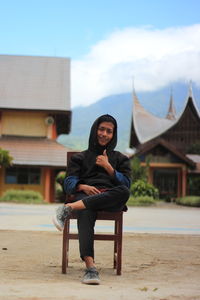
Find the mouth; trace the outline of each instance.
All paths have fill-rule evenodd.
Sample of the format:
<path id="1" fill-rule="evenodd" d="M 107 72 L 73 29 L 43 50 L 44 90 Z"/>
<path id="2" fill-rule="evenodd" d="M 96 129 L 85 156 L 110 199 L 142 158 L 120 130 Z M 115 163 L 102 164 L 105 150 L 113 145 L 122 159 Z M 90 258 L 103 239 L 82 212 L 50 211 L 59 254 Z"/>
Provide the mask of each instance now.
<path id="1" fill-rule="evenodd" d="M 98 141 L 100 144 L 104 144 L 108 143 L 108 139 L 100 137 L 98 137 Z"/>

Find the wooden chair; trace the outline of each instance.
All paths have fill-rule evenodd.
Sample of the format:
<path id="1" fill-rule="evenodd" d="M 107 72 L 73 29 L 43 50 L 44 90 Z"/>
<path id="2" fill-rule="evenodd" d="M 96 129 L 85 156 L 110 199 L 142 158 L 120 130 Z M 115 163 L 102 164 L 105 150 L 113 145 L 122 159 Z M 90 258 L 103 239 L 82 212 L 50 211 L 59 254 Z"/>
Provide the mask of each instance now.
<path id="1" fill-rule="evenodd" d="M 116 269 L 116 273 L 117 275 L 121 275 L 122 262 L 122 243 L 123 221 L 123 211 L 117 212 L 112 212 L 98 211 L 97 216 L 97 220 L 107 220 L 114 221 L 114 229 L 112 233 L 108 233 L 94 234 L 94 240 L 113 241 L 114 241 L 114 249 L 113 264 L 113 268 Z M 76 213 L 74 211 L 69 219 L 65 221 L 65 223 L 63 232 L 63 236 L 62 259 L 62 273 L 66 275 L 68 265 L 69 257 L 69 241 L 70 239 L 77 240 L 78 238 L 78 234 L 76 233 L 70 233 L 70 221 L 73 219 L 77 219 Z M 67 155 L 67 160 L 68 162 L 74 152 L 68 152 Z"/>

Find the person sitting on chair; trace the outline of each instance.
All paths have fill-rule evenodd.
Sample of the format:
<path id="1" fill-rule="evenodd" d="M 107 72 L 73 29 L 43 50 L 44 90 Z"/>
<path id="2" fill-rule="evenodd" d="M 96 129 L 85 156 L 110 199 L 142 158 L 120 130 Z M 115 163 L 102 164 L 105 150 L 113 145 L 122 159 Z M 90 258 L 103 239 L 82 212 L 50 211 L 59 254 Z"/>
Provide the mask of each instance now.
<path id="1" fill-rule="evenodd" d="M 63 186 L 65 191 L 68 195 L 74 194 L 74 200 L 65 204 L 57 209 L 55 217 L 53 219 L 54 224 L 59 230 L 63 230 L 66 218 L 70 218 L 71 212 L 75 210 L 77 213 L 77 221 L 79 237 L 79 243 L 80 255 L 82 259 L 86 264 L 86 268 L 82 283 L 89 284 L 100 284 L 99 276 L 94 263 L 94 228 L 97 215 L 97 211 L 118 211 L 127 210 L 126 203 L 128 201 L 130 193 L 129 190 L 131 181 L 130 178 L 131 171 L 129 158 L 118 151 L 114 151 L 117 141 L 117 122 L 111 115 L 105 114 L 96 119 L 91 128 L 89 140 L 89 145 L 87 150 L 74 154 L 68 164 L 67 171 L 67 176 L 64 180 Z"/>

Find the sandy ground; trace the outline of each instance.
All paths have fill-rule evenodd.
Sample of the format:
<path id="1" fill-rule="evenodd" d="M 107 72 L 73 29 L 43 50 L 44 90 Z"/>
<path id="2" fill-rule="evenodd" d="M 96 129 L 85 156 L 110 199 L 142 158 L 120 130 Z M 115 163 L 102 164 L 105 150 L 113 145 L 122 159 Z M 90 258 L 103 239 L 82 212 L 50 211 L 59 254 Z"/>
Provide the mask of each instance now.
<path id="1" fill-rule="evenodd" d="M 5 230 L 0 230 L 0 255 L 1 259 L 0 268 L 0 300 L 15 300 L 24 299 L 29 300 L 55 299 L 84 300 L 108 300 L 112 299 L 127 300 L 131 299 L 141 300 L 146 299 L 159 300 L 173 300 L 200 299 L 200 235 L 134 234 L 125 233 L 123 243 L 123 271 L 122 276 L 116 276 L 112 266 L 112 242 L 95 241 L 96 260 L 96 264 L 100 272 L 101 281 L 101 285 L 97 286 L 89 286 L 81 284 L 81 279 L 83 274 L 84 266 L 79 258 L 77 241 L 70 241 L 70 263 L 67 275 L 61 274 L 61 251 L 62 235 L 58 232 L 18 231 Z"/>

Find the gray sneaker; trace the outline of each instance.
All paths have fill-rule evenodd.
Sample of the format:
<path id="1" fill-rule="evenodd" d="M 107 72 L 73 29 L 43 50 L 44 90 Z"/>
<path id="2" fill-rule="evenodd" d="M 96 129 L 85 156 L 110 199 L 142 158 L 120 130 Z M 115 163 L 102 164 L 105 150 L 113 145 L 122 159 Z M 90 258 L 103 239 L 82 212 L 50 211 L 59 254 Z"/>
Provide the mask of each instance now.
<path id="1" fill-rule="evenodd" d="M 83 276 L 82 283 L 87 284 L 99 285 L 100 283 L 99 273 L 97 271 L 95 267 L 90 267 L 92 268 L 87 268 L 85 271 L 84 278 Z"/>
<path id="2" fill-rule="evenodd" d="M 57 208 L 55 216 L 53 216 L 53 219 L 52 219 L 55 226 L 58 230 L 63 231 L 64 227 L 64 225 L 65 221 L 68 217 L 69 219 L 72 211 L 72 208 L 70 206 L 66 206 L 64 205 L 62 206 L 61 206 Z"/>

